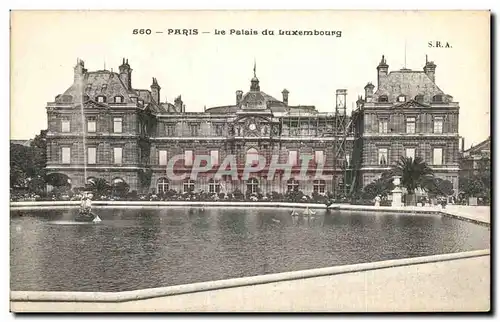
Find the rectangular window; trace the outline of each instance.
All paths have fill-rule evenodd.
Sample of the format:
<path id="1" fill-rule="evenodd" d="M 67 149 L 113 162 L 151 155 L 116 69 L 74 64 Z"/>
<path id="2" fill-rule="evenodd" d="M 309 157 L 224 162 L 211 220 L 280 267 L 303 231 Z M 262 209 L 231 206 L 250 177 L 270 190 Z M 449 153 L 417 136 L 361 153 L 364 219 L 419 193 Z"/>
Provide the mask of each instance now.
<path id="1" fill-rule="evenodd" d="M 160 150 L 159 153 L 159 165 L 167 165 L 167 151 L 165 150 Z"/>
<path id="2" fill-rule="evenodd" d="M 351 166 L 351 155 L 347 154 L 345 155 L 346 159 L 346 166 L 349 167 Z"/>
<path id="3" fill-rule="evenodd" d="M 67 164 L 71 163 L 71 148 L 69 147 L 62 147 L 61 151 L 62 153 L 62 162 L 63 164 Z"/>
<path id="4" fill-rule="evenodd" d="M 384 120 L 386 119 L 382 120 L 379 120 L 379 133 L 388 133 L 388 120 Z"/>
<path id="5" fill-rule="evenodd" d="M 186 150 L 184 154 L 184 163 L 186 167 L 192 166 L 193 164 L 193 151 L 191 150 Z"/>
<path id="6" fill-rule="evenodd" d="M 115 103 L 122 103 L 123 101 L 121 96 L 116 96 L 115 99 Z"/>
<path id="7" fill-rule="evenodd" d="M 222 136 L 223 134 L 223 129 L 222 125 L 215 125 L 215 128 L 216 136 Z"/>
<path id="8" fill-rule="evenodd" d="M 175 130 L 175 125 L 171 124 L 167 124 L 169 125 L 166 125 L 166 135 L 170 137 L 174 136 L 175 133 L 174 128 Z"/>
<path id="9" fill-rule="evenodd" d="M 120 165 L 121 163 L 122 165 L 122 148 L 120 147 L 115 147 L 114 149 L 113 147 L 114 155 L 114 164 Z"/>
<path id="10" fill-rule="evenodd" d="M 106 99 L 102 96 L 99 96 L 98 95 L 97 100 L 99 103 L 103 103 L 105 100 Z"/>
<path id="11" fill-rule="evenodd" d="M 415 117 L 407 117 L 406 122 L 406 133 L 408 133 L 412 134 L 416 132 L 416 121 Z"/>
<path id="12" fill-rule="evenodd" d="M 378 164 L 381 165 L 387 165 L 388 163 L 388 149 L 386 148 L 382 148 L 378 149 Z"/>
<path id="13" fill-rule="evenodd" d="M 116 133 L 122 133 L 122 119 L 121 117 L 117 117 L 113 119 L 113 132 Z"/>
<path id="14" fill-rule="evenodd" d="M 88 117 L 87 122 L 87 131 L 88 133 L 92 133 L 96 132 L 96 118 L 94 117 Z"/>
<path id="15" fill-rule="evenodd" d="M 190 126 L 190 130 L 191 136 L 198 136 L 198 131 L 199 127 L 198 124 L 191 124 Z"/>
<path id="16" fill-rule="evenodd" d="M 405 153 L 407 158 L 412 158 L 414 161 L 415 157 L 415 148 L 406 148 L 406 153 Z"/>
<path id="17" fill-rule="evenodd" d="M 64 132 L 70 132 L 70 122 L 69 118 L 63 118 L 61 121 L 61 131 Z"/>
<path id="18" fill-rule="evenodd" d="M 443 149 L 441 148 L 434 148 L 433 151 L 433 164 L 436 165 L 442 165 L 443 163 Z"/>
<path id="19" fill-rule="evenodd" d="M 443 117 L 435 117 L 434 120 L 433 129 L 434 127 L 434 133 L 443 133 Z"/>
<path id="20" fill-rule="evenodd" d="M 318 164 L 324 164 L 324 151 L 315 151 L 314 158 L 314 162 Z"/>
<path id="21" fill-rule="evenodd" d="M 215 150 L 211 150 L 213 151 L 210 151 L 211 165 L 213 166 L 217 166 L 219 163 L 219 151 Z"/>
<path id="22" fill-rule="evenodd" d="M 298 163 L 298 152 L 296 151 L 289 151 L 288 165 L 289 163 L 292 166 L 296 166 Z"/>
<path id="23" fill-rule="evenodd" d="M 89 147 L 87 150 L 87 163 L 90 164 L 96 164 L 96 148 L 94 147 Z"/>

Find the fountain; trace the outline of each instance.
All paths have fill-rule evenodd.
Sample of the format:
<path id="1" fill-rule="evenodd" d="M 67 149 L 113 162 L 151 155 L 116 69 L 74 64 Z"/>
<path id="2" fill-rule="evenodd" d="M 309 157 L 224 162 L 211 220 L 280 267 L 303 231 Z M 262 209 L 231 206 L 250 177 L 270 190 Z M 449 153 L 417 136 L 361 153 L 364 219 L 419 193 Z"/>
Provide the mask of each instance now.
<path id="1" fill-rule="evenodd" d="M 77 59 L 77 65 L 75 68 L 75 80 L 77 88 L 77 99 L 80 105 L 81 124 L 82 134 L 83 156 L 83 166 L 84 170 L 83 185 L 85 186 L 87 182 L 87 154 L 86 143 L 87 129 L 85 116 L 84 109 L 84 75 L 85 74 L 84 63 L 81 59 Z M 90 211 L 90 202 L 89 200 L 88 211 L 82 207 L 79 212 L 76 219 L 78 221 L 85 221 L 100 222 L 101 220 L 98 215 L 94 214 Z M 88 197 L 91 198 L 91 195 Z"/>

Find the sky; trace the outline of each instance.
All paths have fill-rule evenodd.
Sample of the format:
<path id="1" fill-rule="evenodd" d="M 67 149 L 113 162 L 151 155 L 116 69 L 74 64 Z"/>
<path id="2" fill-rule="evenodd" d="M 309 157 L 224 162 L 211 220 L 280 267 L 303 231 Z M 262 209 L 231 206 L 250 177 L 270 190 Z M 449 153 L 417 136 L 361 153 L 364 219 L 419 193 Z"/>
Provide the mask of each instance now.
<path id="1" fill-rule="evenodd" d="M 127 58 L 132 69 L 132 86 L 141 89 L 149 88 L 154 76 L 161 87 L 161 100 L 171 102 L 180 94 L 188 111 L 203 111 L 204 107 L 234 104 L 236 90 L 248 91 L 255 61 L 261 90 L 279 99 L 284 88 L 289 89 L 289 105 L 315 105 L 320 112 L 334 112 L 336 89 L 348 89 L 347 103 L 349 112 L 359 95 L 364 95 L 364 87 L 368 81 L 376 85 L 377 77 L 376 67 L 384 54 L 390 71 L 405 68 L 422 71 L 426 54 L 436 65 L 436 83 L 445 93 L 453 96 L 460 105 L 459 134 L 465 136 L 465 148 L 482 141 L 490 135 L 490 20 L 488 12 L 451 11 L 447 12 L 415 11 L 261 11 L 190 11 L 42 11 L 18 11 L 11 14 L 11 92 L 10 125 L 11 139 L 30 139 L 47 127 L 46 104 L 62 93 L 73 83 L 73 68 L 80 57 L 89 71 L 105 69 L 117 71 L 123 58 Z M 342 31 L 341 37 L 329 36 L 277 36 L 280 30 L 311 30 Z M 198 29 L 198 35 L 167 35 L 167 29 Z M 229 35 L 230 29 L 256 31 L 260 35 Z M 450 44 L 452 48 L 428 48 L 429 40 Z M 133 29 L 150 29 L 152 34 L 134 35 Z M 274 36 L 260 34 L 265 29 L 276 31 Z M 226 31 L 226 35 L 214 35 L 214 29 Z"/>

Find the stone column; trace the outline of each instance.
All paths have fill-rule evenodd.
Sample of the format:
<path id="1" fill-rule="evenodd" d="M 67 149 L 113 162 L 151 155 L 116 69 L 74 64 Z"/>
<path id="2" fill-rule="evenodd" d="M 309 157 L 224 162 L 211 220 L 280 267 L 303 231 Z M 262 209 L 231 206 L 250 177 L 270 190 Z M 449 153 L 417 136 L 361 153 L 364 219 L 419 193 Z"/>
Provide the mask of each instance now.
<path id="1" fill-rule="evenodd" d="M 392 191 L 392 207 L 401 207 L 403 206 L 402 201 L 402 190 L 400 186 L 400 181 L 401 177 L 399 176 L 393 176 L 393 182 L 395 186 L 395 187 Z"/>

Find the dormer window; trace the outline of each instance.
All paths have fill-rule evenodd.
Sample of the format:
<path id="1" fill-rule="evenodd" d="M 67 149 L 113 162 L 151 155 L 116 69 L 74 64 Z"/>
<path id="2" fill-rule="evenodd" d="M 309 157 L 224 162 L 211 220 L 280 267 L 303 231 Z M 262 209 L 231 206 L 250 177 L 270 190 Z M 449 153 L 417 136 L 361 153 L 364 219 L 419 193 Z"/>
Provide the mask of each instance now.
<path id="1" fill-rule="evenodd" d="M 123 103 L 123 97 L 121 96 L 115 96 L 114 98 L 114 102 L 117 103 Z"/>
<path id="2" fill-rule="evenodd" d="M 401 95 L 399 96 L 398 97 L 398 102 L 405 102 L 406 100 L 406 96 L 402 95 Z"/>
<path id="3" fill-rule="evenodd" d="M 387 95 L 381 95 L 380 97 L 379 95 L 378 102 L 388 102 L 388 98 Z"/>
<path id="4" fill-rule="evenodd" d="M 441 95 L 435 95 L 434 97 L 433 95 L 432 101 L 435 102 L 439 102 L 437 103 L 443 102 L 443 96 Z"/>
<path id="5" fill-rule="evenodd" d="M 423 103 L 424 99 L 424 96 L 422 95 L 417 95 L 414 100 L 419 103 Z"/>
<path id="6" fill-rule="evenodd" d="M 98 96 L 97 98 L 97 102 L 101 103 L 105 103 L 106 99 L 106 97 L 104 96 Z"/>

